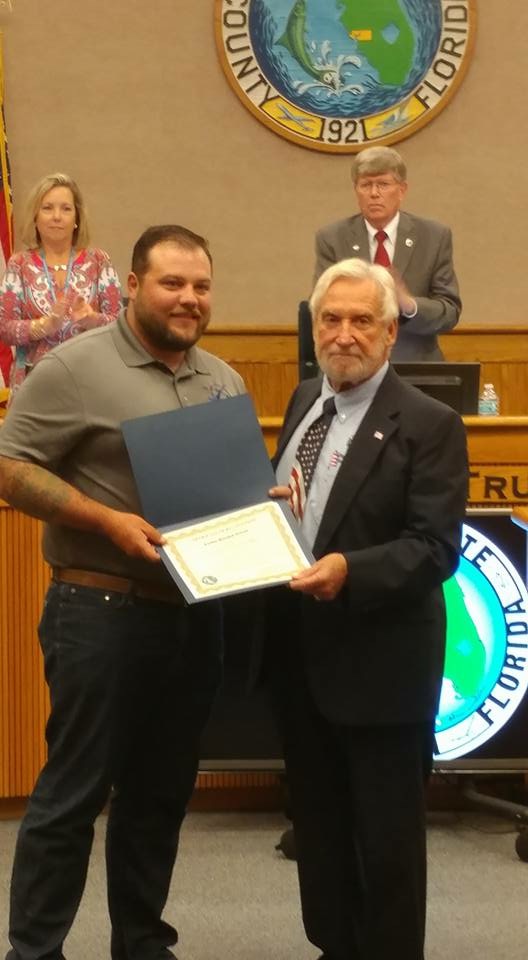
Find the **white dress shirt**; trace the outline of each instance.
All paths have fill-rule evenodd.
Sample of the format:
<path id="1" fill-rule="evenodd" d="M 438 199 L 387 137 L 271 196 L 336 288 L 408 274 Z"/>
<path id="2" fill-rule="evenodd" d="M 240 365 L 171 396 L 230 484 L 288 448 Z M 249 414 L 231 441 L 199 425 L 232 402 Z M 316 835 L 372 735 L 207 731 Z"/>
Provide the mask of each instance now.
<path id="1" fill-rule="evenodd" d="M 324 511 L 337 473 L 350 444 L 371 404 L 388 368 L 387 361 L 370 379 L 354 387 L 335 394 L 325 374 L 323 381 L 321 392 L 295 430 L 286 447 L 277 466 L 276 473 L 278 484 L 288 486 L 293 465 L 299 444 L 308 427 L 321 415 L 324 401 L 334 395 L 337 412 L 326 435 L 307 496 L 301 527 L 308 545 L 313 547 Z"/>
<path id="2" fill-rule="evenodd" d="M 383 229 L 387 236 L 384 245 L 392 265 L 394 259 L 397 234 L 400 216 L 398 211 L 394 217 Z M 365 224 L 368 234 L 370 259 L 373 263 L 378 246 L 378 242 L 376 239 L 377 228 L 371 225 L 369 221 L 365 219 Z"/>

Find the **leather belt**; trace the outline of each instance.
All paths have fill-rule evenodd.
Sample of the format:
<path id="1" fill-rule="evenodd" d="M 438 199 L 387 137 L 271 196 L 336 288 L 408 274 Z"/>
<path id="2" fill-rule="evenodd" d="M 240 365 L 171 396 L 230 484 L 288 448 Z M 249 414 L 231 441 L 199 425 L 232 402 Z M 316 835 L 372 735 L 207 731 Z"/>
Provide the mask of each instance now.
<path id="1" fill-rule="evenodd" d="M 133 580 L 105 573 L 72 568 L 52 567 L 52 579 L 56 582 L 62 582 L 74 585 L 96 588 L 126 594 L 142 599 L 171 603 L 184 607 L 185 601 L 175 585 Z"/>

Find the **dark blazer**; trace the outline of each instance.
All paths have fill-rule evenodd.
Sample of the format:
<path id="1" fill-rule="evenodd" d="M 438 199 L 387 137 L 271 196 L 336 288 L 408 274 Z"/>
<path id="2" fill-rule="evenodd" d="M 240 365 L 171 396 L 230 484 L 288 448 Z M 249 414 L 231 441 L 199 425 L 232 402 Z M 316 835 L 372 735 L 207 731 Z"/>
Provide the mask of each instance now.
<path id="1" fill-rule="evenodd" d="M 456 569 L 466 502 L 468 473 L 465 431 L 461 419 L 451 409 L 404 383 L 390 367 L 344 458 L 331 491 L 314 547 L 316 558 L 335 551 L 345 554 L 349 569 L 347 583 L 334 602 L 317 602 L 312 597 L 295 595 L 298 623 L 283 624 L 284 616 L 273 615 L 273 597 L 271 602 L 272 632 L 279 652 L 286 631 L 298 635 L 301 654 L 317 706 L 330 721 L 356 725 L 419 722 L 433 718 L 437 710 L 443 669 L 445 634 L 445 610 L 441 585 Z M 287 409 L 275 461 L 279 460 L 292 433 L 322 389 L 320 379 L 301 382 Z M 274 610 L 281 610 L 280 594 Z"/>
<path id="2" fill-rule="evenodd" d="M 437 336 L 453 328 L 458 323 L 461 307 L 458 285 L 454 269 L 451 231 L 440 223 L 418 217 L 401 211 L 395 249 L 394 264 L 417 303 L 418 314 L 410 320 L 400 316 L 400 327 L 397 342 L 392 352 L 392 360 L 442 360 L 443 356 L 438 345 Z M 327 267 L 343 259 L 357 257 L 370 261 L 368 234 L 362 215 L 354 215 L 323 228 L 316 233 L 316 259 L 314 283 Z"/>

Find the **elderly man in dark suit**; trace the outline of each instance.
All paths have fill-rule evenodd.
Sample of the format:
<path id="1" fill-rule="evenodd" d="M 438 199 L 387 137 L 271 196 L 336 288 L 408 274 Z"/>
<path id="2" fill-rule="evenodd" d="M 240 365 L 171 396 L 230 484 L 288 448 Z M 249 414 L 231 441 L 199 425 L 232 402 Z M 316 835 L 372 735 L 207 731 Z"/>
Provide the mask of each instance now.
<path id="1" fill-rule="evenodd" d="M 360 212 L 323 228 L 316 233 L 316 249 L 315 282 L 327 267 L 347 257 L 359 257 L 389 268 L 395 281 L 399 307 L 399 332 L 391 359 L 406 361 L 444 359 L 437 340 L 438 334 L 451 330 L 458 322 L 461 309 L 458 285 L 454 269 L 451 230 L 436 221 L 420 218 L 400 210 L 407 188 L 405 164 L 399 154 L 390 147 L 370 147 L 357 154 L 352 165 L 352 176 Z"/>
<path id="2" fill-rule="evenodd" d="M 466 433 L 458 414 L 402 381 L 387 363 L 397 335 L 398 306 L 394 282 L 387 270 L 354 258 L 331 267 L 320 277 L 311 299 L 316 353 L 323 377 L 300 383 L 288 407 L 276 457 L 278 487 L 271 493 L 285 497 L 289 486 L 294 507 L 317 562 L 268 596 L 267 670 L 276 702 L 291 797 L 305 930 L 327 960 L 423 960 L 425 913 L 425 841 L 424 784 L 431 767 L 434 725 L 442 679 L 446 622 L 442 584 L 457 568 L 467 489 Z"/>

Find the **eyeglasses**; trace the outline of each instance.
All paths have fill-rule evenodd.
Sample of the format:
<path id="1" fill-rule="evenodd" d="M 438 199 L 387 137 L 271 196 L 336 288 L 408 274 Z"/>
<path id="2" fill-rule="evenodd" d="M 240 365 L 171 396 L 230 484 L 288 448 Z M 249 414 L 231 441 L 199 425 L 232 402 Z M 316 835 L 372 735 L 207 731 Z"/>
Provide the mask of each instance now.
<path id="1" fill-rule="evenodd" d="M 374 191 L 384 194 L 390 190 L 394 186 L 399 184 L 399 181 L 395 179 L 387 180 L 389 179 L 382 179 L 380 180 L 362 180 L 357 182 L 356 189 L 362 193 L 370 193 Z"/>

